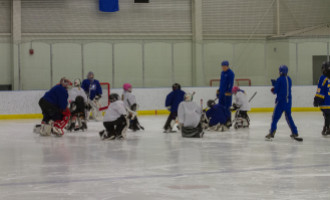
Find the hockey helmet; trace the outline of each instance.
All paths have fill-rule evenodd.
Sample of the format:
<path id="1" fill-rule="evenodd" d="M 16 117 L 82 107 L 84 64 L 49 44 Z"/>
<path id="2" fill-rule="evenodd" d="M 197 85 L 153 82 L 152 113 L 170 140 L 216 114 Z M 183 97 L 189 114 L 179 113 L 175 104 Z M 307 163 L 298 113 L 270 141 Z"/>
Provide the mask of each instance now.
<path id="1" fill-rule="evenodd" d="M 172 89 L 175 90 L 180 90 L 181 89 L 181 85 L 179 83 L 175 83 L 172 85 Z"/>
<path id="2" fill-rule="evenodd" d="M 207 102 L 207 106 L 210 108 L 214 106 L 216 104 L 214 100 L 208 100 Z"/>
<path id="3" fill-rule="evenodd" d="M 117 93 L 113 93 L 109 95 L 109 99 L 111 103 L 115 102 L 115 101 L 119 100 L 119 95 Z"/>
<path id="4" fill-rule="evenodd" d="M 123 87 L 124 91 L 127 91 L 132 88 L 132 85 L 130 83 L 127 83 L 123 84 Z"/>
<path id="5" fill-rule="evenodd" d="M 65 77 L 62 77 L 60 81 L 60 83 L 63 87 L 67 88 L 72 85 L 71 81 Z"/>
<path id="6" fill-rule="evenodd" d="M 74 87 L 80 87 L 81 85 L 81 80 L 78 78 L 74 80 Z"/>
<path id="7" fill-rule="evenodd" d="M 236 94 L 237 92 L 240 88 L 238 86 L 234 86 L 232 89 L 232 93 Z"/>
<path id="8" fill-rule="evenodd" d="M 329 78 L 330 78 L 330 62 L 326 61 L 328 62 L 324 62 L 322 65 L 323 74 Z"/>
<path id="9" fill-rule="evenodd" d="M 94 74 L 91 70 L 89 73 L 88 71 L 87 78 L 87 79 L 92 80 L 94 79 Z"/>
<path id="10" fill-rule="evenodd" d="M 281 76 L 286 76 L 288 73 L 288 67 L 285 65 L 281 65 L 279 68 L 279 72 Z"/>

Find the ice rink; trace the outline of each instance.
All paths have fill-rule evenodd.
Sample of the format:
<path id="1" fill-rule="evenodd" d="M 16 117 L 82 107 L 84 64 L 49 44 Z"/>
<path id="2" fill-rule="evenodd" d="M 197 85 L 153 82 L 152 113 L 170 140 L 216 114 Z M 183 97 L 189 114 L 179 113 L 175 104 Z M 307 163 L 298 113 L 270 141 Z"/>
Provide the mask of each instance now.
<path id="1" fill-rule="evenodd" d="M 180 133 L 164 134 L 161 130 L 167 116 L 141 116 L 140 121 L 146 130 L 134 133 L 129 130 L 127 140 L 123 141 L 101 141 L 97 133 L 103 128 L 102 122 L 89 122 L 89 131 L 85 132 L 66 133 L 63 137 L 42 137 L 32 132 L 33 126 L 40 120 L 0 120 L 0 199 L 8 200 L 65 199 L 92 199 L 103 200 L 107 199 L 126 200 L 161 200 L 178 199 L 183 200 L 194 199 L 198 200 L 241 199 L 330 199 L 330 138 L 325 138 L 320 135 L 323 122 L 322 112 L 295 112 L 293 116 L 299 131 L 300 136 L 305 140 L 301 143 L 289 139 L 290 132 L 283 116 L 279 123 L 277 132 L 273 141 L 265 141 L 264 136 L 268 133 L 272 113 L 250 113 L 251 125 L 249 129 L 231 130 L 227 132 L 206 132 L 203 139 L 194 139 L 182 138 Z"/>

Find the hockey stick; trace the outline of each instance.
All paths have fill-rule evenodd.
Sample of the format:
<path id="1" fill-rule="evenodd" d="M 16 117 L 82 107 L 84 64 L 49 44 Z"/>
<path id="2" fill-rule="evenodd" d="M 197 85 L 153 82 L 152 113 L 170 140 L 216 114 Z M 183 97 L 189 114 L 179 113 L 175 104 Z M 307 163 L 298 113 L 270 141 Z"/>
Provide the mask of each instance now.
<path id="1" fill-rule="evenodd" d="M 250 101 L 256 96 L 257 92 L 258 91 L 254 92 L 254 93 L 251 97 L 248 102 L 252 102 Z"/>

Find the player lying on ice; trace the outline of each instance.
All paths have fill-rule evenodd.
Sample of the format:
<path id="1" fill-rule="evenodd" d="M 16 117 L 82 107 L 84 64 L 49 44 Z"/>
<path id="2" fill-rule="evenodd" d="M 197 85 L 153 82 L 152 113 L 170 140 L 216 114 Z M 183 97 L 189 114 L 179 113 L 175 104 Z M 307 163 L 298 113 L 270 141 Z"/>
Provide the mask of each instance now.
<path id="1" fill-rule="evenodd" d="M 127 114 L 125 106 L 123 101 L 119 100 L 119 98 L 118 94 L 114 93 L 113 93 L 109 96 L 110 102 L 110 104 L 107 110 L 103 119 L 103 124 L 105 128 L 105 130 L 100 131 L 99 134 L 102 140 L 104 140 L 125 139 L 126 135 L 126 131 L 128 126 L 127 117 L 126 119 Z"/>
<path id="2" fill-rule="evenodd" d="M 233 104 L 233 109 L 231 110 L 236 110 L 235 117 L 233 121 L 234 127 L 235 129 L 240 128 L 242 128 L 249 127 L 250 123 L 250 121 L 249 117 L 247 113 L 250 109 L 248 98 L 244 90 L 241 90 L 239 87 L 235 86 L 234 86 L 232 90 L 232 92 L 234 95 L 235 102 Z"/>
<path id="3" fill-rule="evenodd" d="M 136 101 L 135 95 L 132 94 L 132 85 L 129 83 L 125 83 L 123 86 L 123 90 L 122 99 L 128 112 L 129 125 L 129 129 L 133 130 L 134 132 L 141 129 L 144 130 L 144 127 L 140 125 L 137 115 L 138 105 Z"/>
<path id="4" fill-rule="evenodd" d="M 165 103 L 165 107 L 167 107 L 169 109 L 170 113 L 164 126 L 164 133 L 176 132 L 172 130 L 176 122 L 178 109 L 179 104 L 184 100 L 184 98 L 185 92 L 181 90 L 181 88 L 180 84 L 176 83 L 172 85 L 172 92 L 169 93 L 166 98 Z"/>
<path id="5" fill-rule="evenodd" d="M 75 130 L 73 131 L 83 130 L 83 131 L 87 129 L 86 114 L 88 111 L 89 106 L 87 103 L 87 98 L 86 94 L 82 88 L 81 89 L 81 84 L 80 79 L 75 79 L 74 82 L 73 86 L 75 86 L 70 90 L 69 91 L 69 96 L 70 110 L 71 114 L 69 122 L 67 126 L 67 130 L 70 131 Z"/>
<path id="6" fill-rule="evenodd" d="M 271 90 L 273 94 L 276 94 L 275 106 L 272 119 L 271 128 L 269 134 L 265 136 L 266 140 L 270 140 L 275 137 L 274 136 L 276 132 L 278 122 L 281 117 L 283 112 L 285 113 L 286 120 L 291 130 L 291 134 L 290 137 L 296 140 L 301 141 L 303 139 L 298 137 L 298 131 L 291 114 L 292 100 L 291 90 L 292 84 L 291 78 L 287 75 L 288 73 L 288 67 L 285 65 L 281 65 L 279 68 L 279 78 L 276 80 L 272 80 L 273 87 Z"/>
<path id="7" fill-rule="evenodd" d="M 227 123 L 229 118 L 227 110 L 226 111 L 227 108 L 220 104 L 216 104 L 214 100 L 208 100 L 207 104 L 208 108 L 208 109 L 205 114 L 206 114 L 206 123 L 208 123 L 208 130 L 213 131 L 218 131 L 222 132 L 223 131 L 227 131 L 231 125 Z"/>
<path id="8" fill-rule="evenodd" d="M 322 111 L 324 118 L 324 125 L 321 134 L 325 136 L 330 134 L 330 101 L 329 88 L 330 68 L 330 62 L 324 62 L 322 65 L 322 71 L 323 75 L 320 78 L 318 84 L 317 92 L 314 98 L 314 107 L 320 107 Z"/>
<path id="9" fill-rule="evenodd" d="M 71 82 L 64 77 L 60 80 L 60 84 L 55 86 L 48 91 L 39 101 L 39 105 L 42 111 L 43 117 L 41 125 L 36 125 L 35 130 L 36 133 L 40 133 L 40 135 L 44 136 L 48 136 L 54 134 L 61 137 L 64 133 L 63 129 L 69 121 L 70 112 L 68 107 L 68 93 L 67 89 Z"/>
<path id="10" fill-rule="evenodd" d="M 192 102 L 192 96 L 190 93 L 186 93 L 184 97 L 184 101 L 179 104 L 178 111 L 178 119 L 180 128 L 182 135 L 182 137 L 195 138 L 202 138 L 204 134 L 204 132 L 201 123 L 202 108 L 199 106 L 194 102 Z"/>

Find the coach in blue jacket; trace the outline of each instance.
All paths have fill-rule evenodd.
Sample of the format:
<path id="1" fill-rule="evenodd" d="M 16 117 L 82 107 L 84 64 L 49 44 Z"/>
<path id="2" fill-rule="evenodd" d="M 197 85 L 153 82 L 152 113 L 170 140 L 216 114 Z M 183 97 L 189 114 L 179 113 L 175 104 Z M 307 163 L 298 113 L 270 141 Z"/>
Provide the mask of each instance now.
<path id="1" fill-rule="evenodd" d="M 231 126 L 231 114 L 230 109 L 232 102 L 232 90 L 234 83 L 235 74 L 234 73 L 229 67 L 229 62 L 225 60 L 221 63 L 222 67 L 221 80 L 220 79 L 219 93 L 219 97 L 218 95 L 219 100 L 219 104 L 226 108 L 227 115 L 228 117 L 226 125 L 229 126 Z"/>

